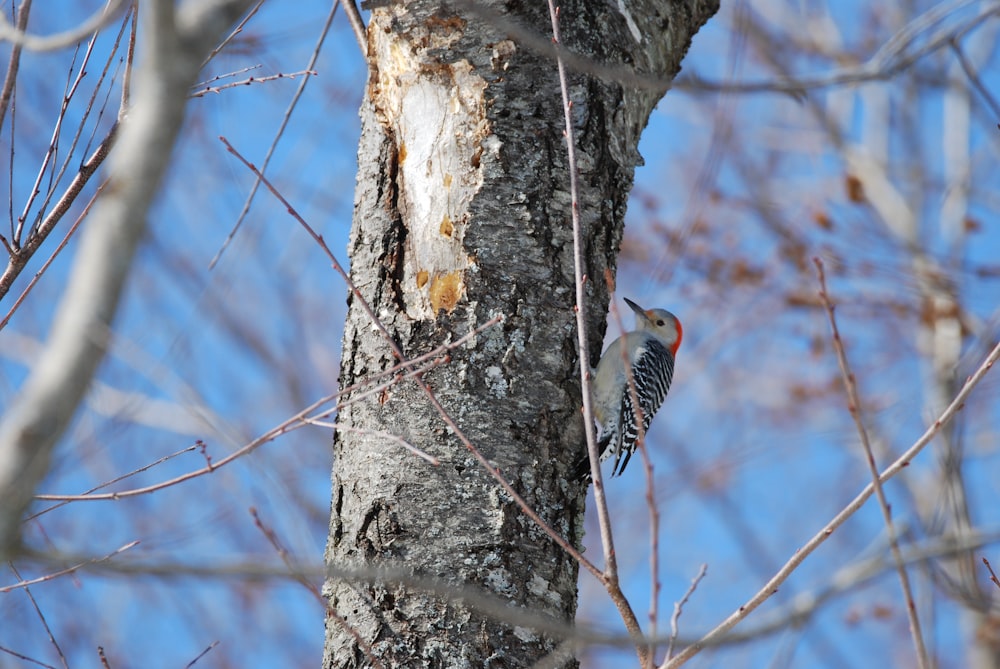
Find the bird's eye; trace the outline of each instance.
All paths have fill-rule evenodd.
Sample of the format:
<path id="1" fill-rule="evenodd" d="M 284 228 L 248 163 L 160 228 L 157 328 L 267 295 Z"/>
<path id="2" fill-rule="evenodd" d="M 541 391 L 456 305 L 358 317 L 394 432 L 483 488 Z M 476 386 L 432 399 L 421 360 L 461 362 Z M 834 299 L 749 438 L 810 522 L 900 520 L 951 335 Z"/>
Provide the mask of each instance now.
<path id="1" fill-rule="evenodd" d="M 665 325 L 665 321 L 661 319 L 659 319 L 656 324 L 658 325 L 656 326 L 663 326 Z"/>

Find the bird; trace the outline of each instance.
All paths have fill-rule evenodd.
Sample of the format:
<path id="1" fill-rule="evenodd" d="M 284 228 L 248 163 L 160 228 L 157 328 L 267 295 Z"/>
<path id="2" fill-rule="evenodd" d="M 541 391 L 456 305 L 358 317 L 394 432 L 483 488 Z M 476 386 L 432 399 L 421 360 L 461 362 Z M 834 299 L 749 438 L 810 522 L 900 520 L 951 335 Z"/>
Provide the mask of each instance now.
<path id="1" fill-rule="evenodd" d="M 662 404 L 669 390 L 673 376 L 675 359 L 683 337 L 683 330 L 679 319 L 672 313 L 664 309 L 644 309 L 626 297 L 626 303 L 636 315 L 636 328 L 618 337 L 605 351 L 592 375 L 592 403 L 594 415 L 601 427 L 597 442 L 601 462 L 614 456 L 612 476 L 622 474 L 637 446 L 639 434 L 633 396 L 637 399 L 642 421 L 642 434 L 646 433 L 653 417 Z M 575 473 L 578 480 L 588 481 L 591 475 L 589 456 L 585 456 L 578 462 Z M 631 373 L 626 373 L 626 360 Z"/>

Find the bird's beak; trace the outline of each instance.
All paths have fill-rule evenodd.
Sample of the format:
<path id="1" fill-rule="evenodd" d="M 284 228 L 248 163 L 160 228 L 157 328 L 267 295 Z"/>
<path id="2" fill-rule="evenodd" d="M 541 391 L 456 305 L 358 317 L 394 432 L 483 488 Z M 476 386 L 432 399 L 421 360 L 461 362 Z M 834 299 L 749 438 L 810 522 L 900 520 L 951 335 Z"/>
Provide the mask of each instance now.
<path id="1" fill-rule="evenodd" d="M 629 307 L 634 311 L 636 315 L 643 318 L 649 320 L 645 310 L 637 304 L 629 299 L 624 297 L 624 300 Z"/>

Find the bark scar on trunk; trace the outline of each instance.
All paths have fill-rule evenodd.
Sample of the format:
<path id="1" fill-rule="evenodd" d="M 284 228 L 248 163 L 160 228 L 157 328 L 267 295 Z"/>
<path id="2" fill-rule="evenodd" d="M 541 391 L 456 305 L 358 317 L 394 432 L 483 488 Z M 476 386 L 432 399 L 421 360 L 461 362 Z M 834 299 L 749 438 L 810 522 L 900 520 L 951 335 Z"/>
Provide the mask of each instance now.
<path id="1" fill-rule="evenodd" d="M 370 95 L 388 135 L 395 139 L 397 164 L 396 181 L 398 214 L 406 230 L 400 287 L 406 315 L 415 320 L 432 320 L 442 310 L 450 314 L 466 293 L 467 271 L 475 265 L 463 242 L 470 220 L 470 205 L 484 183 L 480 157 L 485 150 L 499 151 L 499 141 L 486 141 L 490 134 L 485 93 L 488 84 L 466 59 L 441 64 L 440 51 L 455 43 L 463 35 L 464 21 L 433 16 L 408 32 L 370 30 L 375 62 L 382 64 L 370 80 Z"/>

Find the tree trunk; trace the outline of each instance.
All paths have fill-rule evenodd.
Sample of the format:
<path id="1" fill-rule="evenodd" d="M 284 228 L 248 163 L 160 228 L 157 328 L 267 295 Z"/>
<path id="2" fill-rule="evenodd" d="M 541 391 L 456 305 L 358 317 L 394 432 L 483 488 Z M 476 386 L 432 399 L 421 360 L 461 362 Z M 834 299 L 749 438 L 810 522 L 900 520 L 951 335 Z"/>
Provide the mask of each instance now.
<path id="1" fill-rule="evenodd" d="M 505 320 L 450 352 L 450 362 L 422 376 L 460 428 L 545 521 L 576 546 L 580 541 L 586 489 L 566 477 L 584 451 L 575 340 L 573 258 L 568 169 L 556 64 L 546 51 L 550 24 L 546 4 L 481 2 L 450 8 L 421 0 L 374 10 L 368 32 L 371 73 L 363 105 L 355 211 L 350 243 L 352 280 L 409 359 L 453 341 L 498 314 Z M 445 424 L 415 381 L 405 380 L 340 410 L 336 437 L 331 525 L 326 557 L 331 573 L 324 667 L 526 667 L 552 653 L 575 615 L 577 564 L 516 506 Z M 580 207 L 586 257 L 591 364 L 598 358 L 609 294 L 603 276 L 615 264 L 640 133 L 697 29 L 717 10 L 718 1 L 630 3 L 633 22 L 644 38 L 636 42 L 626 20 L 611 3 L 575 1 L 561 6 L 563 45 L 593 63 L 599 77 L 570 69 L 570 83 L 580 176 Z M 390 346 L 373 325 L 356 296 L 350 296 L 340 383 L 346 389 L 398 364 Z M 545 629 L 484 609 L 483 594 L 558 623 Z M 626 65 L 664 83 L 660 88 L 618 84 L 609 75 Z M 398 436 L 441 461 L 434 467 L 388 437 Z"/>

